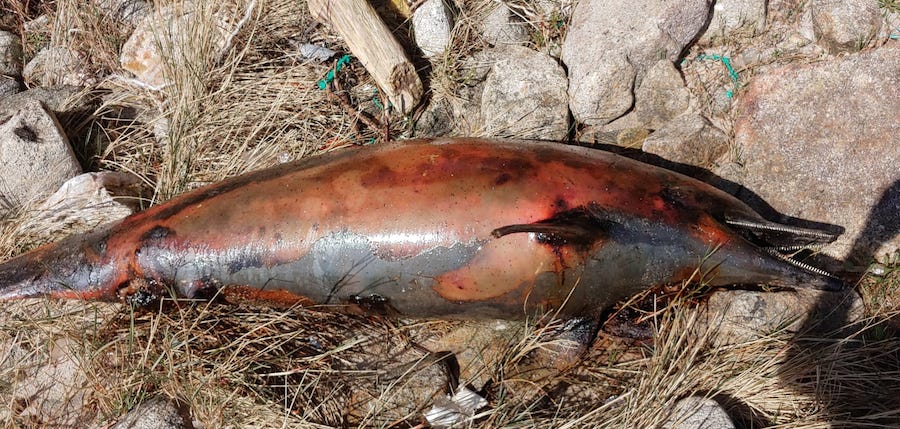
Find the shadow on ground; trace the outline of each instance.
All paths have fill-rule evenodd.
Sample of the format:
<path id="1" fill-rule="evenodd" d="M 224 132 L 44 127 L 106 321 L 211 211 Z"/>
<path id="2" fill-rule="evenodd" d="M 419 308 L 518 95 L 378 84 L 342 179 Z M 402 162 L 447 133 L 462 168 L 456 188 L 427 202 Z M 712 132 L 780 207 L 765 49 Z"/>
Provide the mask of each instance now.
<path id="1" fill-rule="evenodd" d="M 784 383 L 794 387 L 798 393 L 814 397 L 827 408 L 831 416 L 845 416 L 842 421 L 832 422 L 835 427 L 858 427 L 864 425 L 895 427 L 900 423 L 900 335 L 890 327 L 890 320 L 873 320 L 866 323 L 857 323 L 850 332 L 822 332 L 821 326 L 846 326 L 854 321 L 849 320 L 848 306 L 838 306 L 834 311 L 811 315 L 794 340 L 786 357 L 787 361 L 808 362 L 808 374 L 783 371 L 780 375 Z M 870 212 L 864 230 L 854 242 L 852 258 L 857 261 L 870 261 L 874 259 L 872 249 L 900 234 L 900 225 L 888 224 L 887 220 L 900 206 L 900 179 L 887 189 Z M 845 279 L 848 283 L 847 295 L 860 292 L 860 282 L 864 273 L 850 274 Z"/>

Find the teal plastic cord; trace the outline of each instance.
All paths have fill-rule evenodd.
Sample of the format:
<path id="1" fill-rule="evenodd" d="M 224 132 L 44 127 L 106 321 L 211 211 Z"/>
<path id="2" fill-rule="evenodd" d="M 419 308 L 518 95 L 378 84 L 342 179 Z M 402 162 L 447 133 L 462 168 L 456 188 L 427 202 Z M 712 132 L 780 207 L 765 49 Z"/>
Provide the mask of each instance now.
<path id="1" fill-rule="evenodd" d="M 334 68 L 328 71 L 325 77 L 317 82 L 317 85 L 320 90 L 325 90 L 330 83 L 334 81 L 337 72 L 339 72 L 343 67 L 343 66 L 348 64 L 352 58 L 350 54 L 345 54 L 338 60 Z"/>
<path id="2" fill-rule="evenodd" d="M 724 56 L 716 54 L 712 54 L 708 55 L 704 54 L 701 54 L 696 57 L 696 59 L 701 60 L 708 60 L 721 61 L 725 66 L 734 84 L 734 88 L 735 90 L 739 88 L 739 75 L 733 67 L 729 57 Z M 730 90 L 726 92 L 726 96 L 729 98 L 733 97 L 734 91 Z"/>

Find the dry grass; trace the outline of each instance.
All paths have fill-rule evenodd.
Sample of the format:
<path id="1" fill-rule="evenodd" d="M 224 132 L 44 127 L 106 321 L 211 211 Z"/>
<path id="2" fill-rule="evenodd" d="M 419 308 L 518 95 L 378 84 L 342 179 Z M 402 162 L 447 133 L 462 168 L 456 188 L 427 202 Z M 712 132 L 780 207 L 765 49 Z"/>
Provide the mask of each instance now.
<path id="1" fill-rule="evenodd" d="M 169 302 L 165 309 L 135 313 L 120 305 L 40 301 L 0 303 L 0 419 L 5 427 L 55 425 L 74 426 L 107 424 L 151 396 L 163 395 L 189 402 L 195 419 L 208 427 L 410 426 L 421 422 L 421 414 L 443 393 L 439 366 L 425 349 L 435 338 L 468 329 L 491 331 L 490 326 L 473 322 L 396 321 L 316 312 L 312 310 L 209 306 L 203 303 Z M 840 334 L 777 331 L 765 336 L 716 347 L 717 330 L 703 323 L 702 308 L 680 299 L 654 316 L 654 341 L 635 342 L 601 336 L 580 364 L 560 374 L 535 368 L 534 352 L 554 349 L 542 326 L 528 325 L 486 336 L 479 351 L 462 362 L 464 379 L 487 397 L 491 404 L 477 415 L 471 427 L 658 427 L 679 399 L 693 394 L 717 398 L 744 427 L 814 428 L 835 427 L 893 427 L 900 418 L 900 338 L 896 337 L 900 310 L 900 265 L 883 277 L 867 277 L 860 286 L 868 316 Z M 123 41 L 96 8 L 75 6 L 81 2 L 59 0 L 53 9 L 46 5 L 16 8 L 23 19 L 39 10 L 50 12 L 53 43 L 63 43 L 94 59 L 92 71 L 102 79 L 89 93 L 103 100 L 83 120 L 89 132 L 81 142 L 88 166 L 137 173 L 152 192 L 144 204 L 155 204 L 194 187 L 257 168 L 380 137 L 314 87 L 330 66 L 305 63 L 296 53 L 296 42 L 316 42 L 341 51 L 340 41 L 308 20 L 304 3 L 286 0 L 234 0 L 200 13 L 209 22 L 216 11 L 226 11 L 230 23 L 249 16 L 223 57 L 213 54 L 210 39 L 192 38 L 190 67 L 172 67 L 173 84 L 160 91 L 148 91 L 125 78 L 117 63 L 117 50 Z M 431 65 L 432 98 L 458 104 L 470 71 L 463 66 L 469 54 L 485 46 L 474 23 L 492 6 L 489 0 L 463 0 L 453 50 Z M 566 6 L 548 23 L 531 2 L 515 2 L 514 9 L 532 27 L 533 47 L 550 49 L 563 36 Z M 12 255 L 54 238 L 21 230 L 29 216 L 27 208 L 0 223 L 0 255 Z M 339 77 L 354 103 L 375 114 L 372 83 L 355 63 Z M 393 135 L 409 136 L 411 121 L 393 115 L 389 122 Z M 22 393 L 48 377 L 47 368 L 69 369 L 49 375 L 55 389 Z"/>

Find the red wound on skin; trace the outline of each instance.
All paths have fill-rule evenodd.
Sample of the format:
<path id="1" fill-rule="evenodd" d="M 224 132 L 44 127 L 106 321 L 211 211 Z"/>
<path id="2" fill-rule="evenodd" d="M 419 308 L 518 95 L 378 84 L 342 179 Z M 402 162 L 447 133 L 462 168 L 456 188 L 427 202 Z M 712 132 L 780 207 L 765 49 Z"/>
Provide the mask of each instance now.
<path id="1" fill-rule="evenodd" d="M 235 285 L 222 288 L 221 293 L 226 301 L 234 304 L 243 303 L 254 305 L 285 308 L 296 306 L 311 306 L 316 303 L 310 298 L 281 289 L 273 290 L 263 290 L 249 286 L 239 286 Z"/>

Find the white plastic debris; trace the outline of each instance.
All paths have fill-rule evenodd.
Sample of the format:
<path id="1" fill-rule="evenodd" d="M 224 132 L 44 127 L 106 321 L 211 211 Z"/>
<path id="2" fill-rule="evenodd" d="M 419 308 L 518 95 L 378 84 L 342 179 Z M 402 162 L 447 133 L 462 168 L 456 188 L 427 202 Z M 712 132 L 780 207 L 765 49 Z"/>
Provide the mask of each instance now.
<path id="1" fill-rule="evenodd" d="M 466 421 L 474 416 L 476 411 L 488 405 L 488 401 L 481 396 L 461 385 L 452 397 L 440 398 L 436 400 L 431 410 L 425 413 L 425 418 L 432 427 L 437 428 L 446 428 Z"/>
<path id="2" fill-rule="evenodd" d="M 336 52 L 325 47 L 308 43 L 304 43 L 299 46 L 300 55 L 307 59 L 314 61 L 318 63 L 323 63 L 336 55 Z"/>

